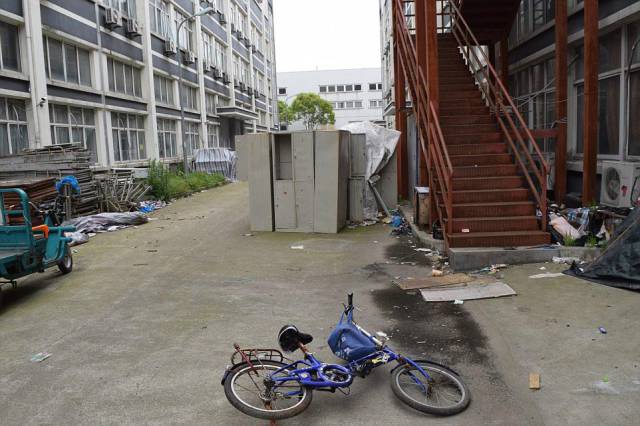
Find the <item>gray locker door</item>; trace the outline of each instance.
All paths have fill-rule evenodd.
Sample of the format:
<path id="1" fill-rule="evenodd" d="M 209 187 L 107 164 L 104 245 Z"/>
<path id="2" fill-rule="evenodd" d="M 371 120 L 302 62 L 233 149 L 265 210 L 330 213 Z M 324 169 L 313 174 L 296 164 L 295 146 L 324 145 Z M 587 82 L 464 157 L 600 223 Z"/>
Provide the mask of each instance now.
<path id="1" fill-rule="evenodd" d="M 294 182 L 290 180 L 276 180 L 274 189 L 275 193 L 275 204 L 274 208 L 275 212 L 275 225 L 276 229 L 291 229 L 296 228 L 296 218 Z"/>
<path id="2" fill-rule="evenodd" d="M 314 155 L 313 132 L 298 132 L 292 134 L 293 156 L 293 179 L 296 181 L 313 181 L 314 177 Z"/>
<path id="3" fill-rule="evenodd" d="M 310 180 L 305 181 L 294 181 L 295 191 L 295 210 L 297 226 L 296 227 L 298 232 L 313 232 L 314 228 L 314 183 Z"/>
<path id="4" fill-rule="evenodd" d="M 351 166 L 350 177 L 356 177 L 365 176 L 366 172 L 366 134 L 351 134 L 350 141 L 350 164 Z"/>

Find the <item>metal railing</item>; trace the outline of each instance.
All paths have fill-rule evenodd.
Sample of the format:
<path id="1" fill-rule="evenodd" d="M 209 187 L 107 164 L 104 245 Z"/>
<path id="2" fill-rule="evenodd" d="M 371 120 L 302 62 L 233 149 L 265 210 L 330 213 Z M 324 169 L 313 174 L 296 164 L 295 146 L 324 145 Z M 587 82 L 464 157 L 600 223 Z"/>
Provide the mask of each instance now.
<path id="1" fill-rule="evenodd" d="M 420 144 L 420 151 L 426 160 L 431 191 L 431 202 L 433 203 L 444 232 L 445 242 L 448 246 L 448 238 L 452 230 L 452 211 L 453 207 L 452 186 L 453 168 L 440 126 L 438 113 L 429 92 L 425 75 L 417 64 L 417 50 L 413 39 L 414 35 L 410 32 L 404 15 L 406 2 L 399 0 L 393 0 L 395 29 L 394 33 L 399 55 L 399 61 L 407 81 L 412 101 L 412 107 L 417 118 Z M 441 206 L 439 193 L 443 202 L 444 210 Z M 445 231 L 445 218 L 449 219 L 446 223 Z M 433 172 L 437 175 L 437 181 Z"/>
<path id="2" fill-rule="evenodd" d="M 449 32 L 454 36 L 463 55 L 488 105 L 495 114 L 499 126 L 516 160 L 516 164 L 529 186 L 542 214 L 541 228 L 545 232 L 547 225 L 547 185 L 548 165 L 542 152 L 527 124 L 518 110 L 481 44 L 477 40 L 461 13 L 460 9 L 462 4 L 461 0 L 447 1 L 447 7 L 441 9 L 442 22 L 448 21 L 450 25 L 439 27 L 440 32 Z M 444 18 L 448 13 L 449 19 Z"/>

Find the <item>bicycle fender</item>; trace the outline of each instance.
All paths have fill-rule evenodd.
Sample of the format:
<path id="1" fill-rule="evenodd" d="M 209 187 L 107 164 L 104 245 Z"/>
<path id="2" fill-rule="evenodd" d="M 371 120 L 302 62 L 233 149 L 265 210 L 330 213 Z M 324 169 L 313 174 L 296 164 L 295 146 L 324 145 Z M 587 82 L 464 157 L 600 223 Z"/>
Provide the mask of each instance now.
<path id="1" fill-rule="evenodd" d="M 231 365 L 227 365 L 223 374 L 223 376 L 221 381 L 221 385 L 224 386 L 224 384 L 230 372 L 241 366 L 248 365 L 248 363 L 244 362 L 240 362 L 242 363 L 238 363 Z"/>
<path id="2" fill-rule="evenodd" d="M 454 373 L 459 376 L 461 375 L 457 372 L 457 371 L 450 367 L 441 363 L 432 360 L 426 359 L 411 359 L 411 361 L 416 362 L 426 362 L 439 366 L 448 370 Z M 390 374 L 393 374 L 396 370 L 405 366 L 405 365 L 409 363 L 405 361 L 405 363 L 400 363 L 396 366 L 390 371 Z M 408 358 L 404 357 L 406 358 L 404 359 L 410 359 Z"/>

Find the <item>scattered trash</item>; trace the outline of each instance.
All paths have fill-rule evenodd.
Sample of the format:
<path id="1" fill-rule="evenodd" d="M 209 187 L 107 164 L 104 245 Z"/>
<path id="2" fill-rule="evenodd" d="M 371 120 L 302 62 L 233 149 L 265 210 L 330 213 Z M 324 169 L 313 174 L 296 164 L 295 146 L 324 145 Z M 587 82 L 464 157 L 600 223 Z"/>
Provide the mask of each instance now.
<path id="1" fill-rule="evenodd" d="M 574 240 L 578 239 L 583 235 L 580 231 L 576 229 L 563 217 L 553 213 L 550 214 L 551 220 L 549 223 L 554 229 L 557 232 L 564 238 L 569 237 Z"/>
<path id="2" fill-rule="evenodd" d="M 413 250 L 420 252 L 431 253 L 432 251 L 431 249 L 425 248 L 416 248 Z"/>
<path id="3" fill-rule="evenodd" d="M 537 373 L 530 373 L 529 376 L 529 389 L 535 390 L 539 390 L 540 388 L 540 375 Z"/>
<path id="4" fill-rule="evenodd" d="M 255 234 L 249 233 L 246 233 L 244 234 L 241 235 L 245 237 L 250 237 L 254 235 Z"/>
<path id="5" fill-rule="evenodd" d="M 412 233 L 411 228 L 409 224 L 404 217 L 398 214 L 394 214 L 391 219 L 391 224 L 393 228 L 391 234 L 395 236 L 404 235 L 411 235 Z"/>
<path id="6" fill-rule="evenodd" d="M 51 354 L 47 352 L 41 352 L 32 356 L 30 359 L 31 362 L 41 362 L 51 357 Z"/>
<path id="7" fill-rule="evenodd" d="M 304 245 L 294 245 L 290 247 L 291 249 L 296 250 L 304 250 Z"/>
<path id="8" fill-rule="evenodd" d="M 553 263 L 560 264 L 566 264 L 570 265 L 574 263 L 580 264 L 585 262 L 580 259 L 581 258 L 573 257 L 555 257 L 555 255 L 552 259 Z"/>
<path id="9" fill-rule="evenodd" d="M 432 277 L 440 277 L 444 275 L 444 272 L 441 270 L 433 269 L 432 272 Z"/>
<path id="10" fill-rule="evenodd" d="M 149 213 L 167 206 L 167 203 L 164 201 L 157 200 L 155 201 L 142 201 L 138 203 L 138 210 L 144 213 Z"/>
<path id="11" fill-rule="evenodd" d="M 534 279 L 549 278 L 553 278 L 560 277 L 564 276 L 564 273 L 554 273 L 546 272 L 548 273 L 537 274 L 529 276 L 529 278 Z"/>
<path id="12" fill-rule="evenodd" d="M 543 266 L 543 267 L 538 268 L 541 270 L 546 270 L 546 267 Z"/>
<path id="13" fill-rule="evenodd" d="M 407 277 L 403 279 L 400 277 L 395 277 L 393 283 L 404 290 L 409 290 L 439 287 L 461 284 L 474 281 L 474 278 L 462 273 L 458 273 L 456 274 L 452 274 L 440 276 L 436 276 L 421 278 Z"/>
<path id="14" fill-rule="evenodd" d="M 465 228 L 460 230 L 462 231 L 460 232 L 465 233 L 469 233 L 470 231 L 469 229 Z"/>
<path id="15" fill-rule="evenodd" d="M 455 305 L 459 305 L 464 304 L 464 301 L 462 300 L 457 299 L 455 300 L 454 300 L 453 304 Z"/>
<path id="16" fill-rule="evenodd" d="M 506 264 L 495 264 L 481 269 L 479 270 L 473 271 L 471 272 L 475 274 L 482 273 L 495 274 L 499 272 L 500 270 L 508 267 L 508 265 Z"/>
<path id="17" fill-rule="evenodd" d="M 601 326 L 597 329 L 599 330 L 601 334 L 607 334 L 607 330 L 603 327 Z"/>
<path id="18" fill-rule="evenodd" d="M 90 236 L 84 233 L 80 232 L 65 232 L 64 237 L 72 239 L 68 246 L 74 246 L 83 244 L 88 242 L 90 237 Z"/>

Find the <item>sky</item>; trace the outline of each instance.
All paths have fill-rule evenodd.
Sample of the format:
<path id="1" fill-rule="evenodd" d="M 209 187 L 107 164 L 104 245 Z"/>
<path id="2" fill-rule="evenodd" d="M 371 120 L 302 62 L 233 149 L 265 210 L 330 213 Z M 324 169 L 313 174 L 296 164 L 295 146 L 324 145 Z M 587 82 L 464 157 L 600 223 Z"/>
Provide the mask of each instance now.
<path id="1" fill-rule="evenodd" d="M 380 67 L 379 0 L 273 0 L 275 33 L 276 67 L 278 72 L 319 70 L 351 68 Z"/>

